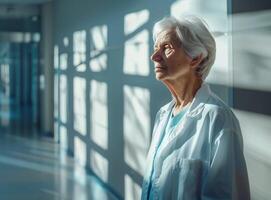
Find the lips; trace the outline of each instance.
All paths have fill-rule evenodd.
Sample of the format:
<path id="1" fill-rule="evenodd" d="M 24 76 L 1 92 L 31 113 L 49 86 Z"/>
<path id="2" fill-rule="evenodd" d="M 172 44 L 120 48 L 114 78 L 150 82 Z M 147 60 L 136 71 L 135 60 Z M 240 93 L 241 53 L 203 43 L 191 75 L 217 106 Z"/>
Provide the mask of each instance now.
<path id="1" fill-rule="evenodd" d="M 167 68 L 161 66 L 155 66 L 155 72 L 163 71 Z"/>

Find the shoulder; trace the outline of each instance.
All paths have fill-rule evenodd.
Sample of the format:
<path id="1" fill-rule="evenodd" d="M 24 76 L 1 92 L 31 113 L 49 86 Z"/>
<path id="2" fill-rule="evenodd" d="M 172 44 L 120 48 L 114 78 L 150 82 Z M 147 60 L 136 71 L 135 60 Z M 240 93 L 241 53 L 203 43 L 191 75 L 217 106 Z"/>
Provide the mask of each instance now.
<path id="1" fill-rule="evenodd" d="M 237 118 L 230 107 L 220 98 L 214 93 L 210 90 L 209 95 L 209 96 L 206 102 L 204 102 L 203 117 L 209 119 L 211 124 L 215 126 L 220 126 L 221 129 L 231 129 L 235 130 L 238 129 L 239 131 L 239 122 Z"/>
<path id="2" fill-rule="evenodd" d="M 225 103 L 214 93 L 213 93 L 208 84 L 204 82 L 196 94 L 196 95 L 189 110 L 189 114 L 193 116 L 194 115 L 198 115 L 199 113 L 203 114 L 200 116 L 203 117 L 204 120 L 206 116 L 212 119 L 219 118 L 224 121 L 233 122 L 237 122 L 238 121 L 234 114 L 229 106 Z"/>
<path id="3" fill-rule="evenodd" d="M 236 124 L 234 123 L 239 123 L 239 122 L 232 110 L 226 103 L 215 94 L 212 92 L 210 92 L 210 95 L 207 102 L 205 103 L 204 108 L 206 114 L 213 119 L 218 118 L 226 123 L 230 124 L 231 123 Z"/>
<path id="4" fill-rule="evenodd" d="M 215 139 L 222 134 L 227 135 L 227 137 L 229 137 L 233 138 L 237 137 L 240 142 L 242 143 L 241 135 L 241 131 L 239 121 L 235 115 L 230 107 L 222 100 L 216 95 L 214 93 L 210 93 L 210 96 L 207 102 L 205 103 L 204 108 L 204 116 L 210 124 L 210 136 L 213 140 Z"/>

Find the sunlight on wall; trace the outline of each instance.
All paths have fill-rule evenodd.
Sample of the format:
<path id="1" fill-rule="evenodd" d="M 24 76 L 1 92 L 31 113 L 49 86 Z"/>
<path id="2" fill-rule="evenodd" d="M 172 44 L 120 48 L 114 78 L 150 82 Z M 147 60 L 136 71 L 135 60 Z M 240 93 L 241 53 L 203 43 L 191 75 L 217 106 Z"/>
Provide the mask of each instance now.
<path id="1" fill-rule="evenodd" d="M 150 15 L 149 11 L 145 9 L 140 11 L 127 14 L 124 18 L 124 31 L 125 35 L 128 35 L 134 32 L 141 27 L 149 20 L 149 15 Z"/>
<path id="2" fill-rule="evenodd" d="M 271 17 L 271 13 L 270 9 L 265 11 L 260 11 L 256 12 L 246 13 L 237 14 L 233 15 L 233 61 L 236 66 L 234 69 L 234 81 L 236 85 L 241 88 L 245 88 L 251 90 L 253 89 L 263 91 L 271 91 L 270 76 L 271 78 L 271 53 L 270 48 L 271 44 L 270 33 L 271 23 L 270 19 Z"/>
<path id="3" fill-rule="evenodd" d="M 66 75 L 60 75 L 60 80 L 59 85 L 60 83 L 59 90 L 60 90 L 59 93 L 59 101 L 61 102 L 59 106 L 60 112 L 59 110 L 60 120 L 63 122 L 61 123 L 66 123 L 67 121 L 67 100 L 68 96 L 67 85 L 67 80 Z"/>
<path id="4" fill-rule="evenodd" d="M 227 0 L 218 1 L 214 0 L 204 1 L 206 0 L 179 0 L 174 2 L 171 6 L 171 15 L 176 16 L 174 17 L 180 18 L 184 15 L 195 15 L 204 19 L 213 31 L 227 32 L 229 29 L 230 22 L 227 13 Z"/>
<path id="5" fill-rule="evenodd" d="M 141 175 L 143 175 L 145 161 L 150 139 L 150 107 L 149 109 L 150 101 L 150 93 L 147 89 L 138 87 L 134 87 L 126 85 L 124 85 L 124 159 L 127 164 Z"/>
<path id="6" fill-rule="evenodd" d="M 73 100 L 74 118 L 74 129 L 83 135 L 86 135 L 86 80 L 83 78 L 78 77 L 74 77 L 73 82 L 74 86 L 73 91 Z"/>
<path id="7" fill-rule="evenodd" d="M 55 140 L 58 141 L 59 139 L 58 135 L 59 133 L 59 121 L 58 123 L 59 118 L 59 114 L 58 99 L 58 82 L 59 76 L 56 74 L 54 74 L 54 130 Z"/>
<path id="8" fill-rule="evenodd" d="M 69 38 L 68 37 L 64 37 L 63 39 L 63 43 L 64 47 L 68 47 L 69 45 Z"/>
<path id="9" fill-rule="evenodd" d="M 76 71 L 83 72 L 86 70 L 86 63 L 85 65 L 86 59 L 86 31 L 82 30 L 83 31 L 77 31 L 73 33 L 73 53 L 74 51 L 73 58 L 73 65 L 75 66 L 76 70 Z"/>
<path id="10" fill-rule="evenodd" d="M 59 58 L 60 62 L 59 66 L 60 64 L 60 69 L 62 70 L 66 70 L 68 65 L 68 54 L 66 53 L 61 53 Z"/>
<path id="11" fill-rule="evenodd" d="M 148 76 L 149 74 L 149 34 L 145 26 L 149 19 L 149 10 L 144 10 L 128 14 L 124 18 L 124 32 L 127 38 L 125 42 L 124 51 L 124 67 L 123 69 L 125 74 Z"/>
<path id="12" fill-rule="evenodd" d="M 95 143 L 101 147 L 106 150 L 108 147 L 108 119 L 107 98 L 107 87 L 106 83 L 100 82 L 93 80 L 91 82 L 91 86 L 90 101 L 92 110 L 91 115 L 91 138 Z"/>
<path id="13" fill-rule="evenodd" d="M 85 142 L 81 140 L 78 136 L 75 136 L 74 141 L 74 157 L 78 164 L 82 167 L 84 167 L 86 164 L 86 146 Z"/>
<path id="14" fill-rule="evenodd" d="M 59 65 L 59 48 L 56 44 L 54 47 L 54 68 L 57 69 L 58 69 Z"/>
<path id="15" fill-rule="evenodd" d="M 220 84 L 230 86 L 232 85 L 232 65 L 230 64 L 229 47 L 228 42 L 229 44 L 229 37 L 225 35 L 221 35 L 221 36 L 215 38 L 216 42 L 216 49 L 217 47 L 216 54 L 216 59 L 214 64 L 206 80 L 211 83 L 218 84 Z"/>
<path id="16" fill-rule="evenodd" d="M 54 70 L 55 68 L 54 77 L 54 137 L 57 142 L 59 139 L 59 121 L 58 123 L 59 115 L 59 109 L 58 105 L 59 95 L 58 96 L 59 88 L 59 76 L 57 71 L 59 67 L 59 49 L 57 45 L 55 45 L 54 48 Z"/>
<path id="17" fill-rule="evenodd" d="M 130 176 L 126 174 L 125 175 L 125 200 L 133 200 L 140 199 L 141 193 L 141 186 L 140 186 L 134 182 Z"/>
<path id="18" fill-rule="evenodd" d="M 107 159 L 97 152 L 93 150 L 91 150 L 90 153 L 90 165 L 95 174 L 105 182 L 109 181 L 108 180 L 108 166 L 109 164 Z"/>
<path id="19" fill-rule="evenodd" d="M 90 60 L 89 65 L 91 70 L 95 72 L 99 72 L 105 70 L 107 67 L 107 54 L 103 52 L 106 50 L 108 41 L 107 40 L 107 31 L 108 33 L 107 26 L 105 25 L 100 25 L 102 26 L 97 26 L 93 27 L 90 31 L 91 44 L 90 45 Z"/>
<path id="20" fill-rule="evenodd" d="M 58 123 L 57 119 L 55 119 L 54 124 L 54 140 L 58 142 L 59 140 L 60 142 L 60 138 L 59 135 L 60 137 L 59 132 L 59 121 Z"/>
<path id="21" fill-rule="evenodd" d="M 58 117 L 58 76 L 57 72 L 55 72 L 54 77 L 54 115 L 57 120 Z M 57 69 L 58 69 L 59 65 L 59 51 L 58 46 L 54 46 L 54 68 Z"/>
<path id="22" fill-rule="evenodd" d="M 60 126 L 59 133 L 60 131 L 59 135 L 60 133 L 60 147 L 65 150 L 67 150 L 68 146 L 68 141 L 67 128 L 64 126 Z"/>

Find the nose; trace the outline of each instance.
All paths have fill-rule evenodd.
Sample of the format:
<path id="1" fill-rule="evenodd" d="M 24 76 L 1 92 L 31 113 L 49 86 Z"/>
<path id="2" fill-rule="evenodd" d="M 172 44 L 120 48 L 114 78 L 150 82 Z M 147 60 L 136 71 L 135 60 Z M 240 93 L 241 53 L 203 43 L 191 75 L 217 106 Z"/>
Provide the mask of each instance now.
<path id="1" fill-rule="evenodd" d="M 162 60 L 162 58 L 161 54 L 159 50 L 155 50 L 157 51 L 154 51 L 150 58 L 151 58 L 152 61 L 154 61 L 158 62 Z"/>

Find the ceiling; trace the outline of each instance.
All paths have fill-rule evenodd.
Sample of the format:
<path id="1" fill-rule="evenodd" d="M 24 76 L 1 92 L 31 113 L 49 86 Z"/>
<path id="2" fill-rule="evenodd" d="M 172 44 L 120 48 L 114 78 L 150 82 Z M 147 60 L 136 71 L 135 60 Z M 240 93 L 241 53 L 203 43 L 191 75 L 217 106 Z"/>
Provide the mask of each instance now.
<path id="1" fill-rule="evenodd" d="M 37 16 L 40 14 L 40 10 L 38 4 L 0 4 L 0 20 L 3 19 L 25 18 L 33 16 Z M 0 0 L 1 1 L 3 0 Z"/>
<path id="2" fill-rule="evenodd" d="M 0 4 L 40 4 L 52 1 L 53 0 L 0 0 Z"/>

